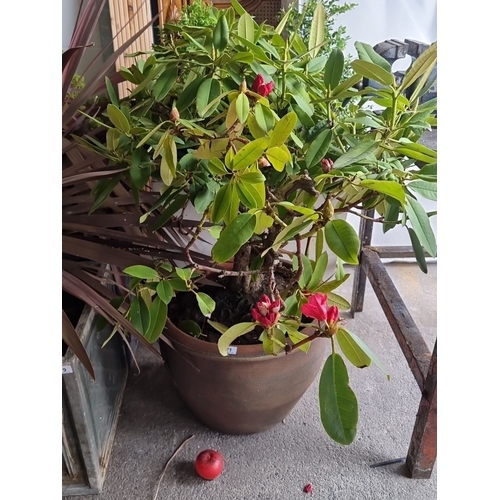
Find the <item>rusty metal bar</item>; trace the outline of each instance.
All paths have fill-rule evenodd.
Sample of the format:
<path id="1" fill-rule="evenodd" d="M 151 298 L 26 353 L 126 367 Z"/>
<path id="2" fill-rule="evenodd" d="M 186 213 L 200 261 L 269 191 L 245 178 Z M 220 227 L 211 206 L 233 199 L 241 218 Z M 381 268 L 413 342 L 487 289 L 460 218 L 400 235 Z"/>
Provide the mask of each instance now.
<path id="1" fill-rule="evenodd" d="M 362 248 L 361 253 L 363 257 L 361 264 L 370 282 L 400 346 L 411 370 L 422 392 L 423 391 L 431 357 L 431 353 L 412 317 L 387 271 L 378 254 L 370 248 Z"/>
<path id="2" fill-rule="evenodd" d="M 436 341 L 432 355 L 428 373 L 425 382 L 425 387 L 423 392 L 412 435 L 406 462 L 411 477 L 418 479 L 430 479 L 437 455 L 437 349 L 437 341 Z"/>
<path id="3" fill-rule="evenodd" d="M 353 283 L 350 314 L 354 317 L 355 312 L 361 312 L 363 309 L 366 284 L 366 274 L 362 264 L 363 258 L 363 253 L 360 251 L 360 263 L 356 268 Z M 362 249 L 371 243 L 373 228 L 373 221 L 361 217 L 359 229 L 359 236 L 361 247 Z M 374 213 L 374 208 L 365 213 L 369 217 L 373 217 Z"/>

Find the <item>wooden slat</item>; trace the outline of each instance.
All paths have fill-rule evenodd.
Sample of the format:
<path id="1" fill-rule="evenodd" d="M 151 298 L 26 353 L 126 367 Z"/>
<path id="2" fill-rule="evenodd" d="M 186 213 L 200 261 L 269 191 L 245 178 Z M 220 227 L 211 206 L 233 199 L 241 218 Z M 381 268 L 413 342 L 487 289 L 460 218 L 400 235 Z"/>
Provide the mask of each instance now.
<path id="1" fill-rule="evenodd" d="M 362 248 L 362 265 L 393 331 L 421 391 L 423 391 L 431 357 L 431 353 L 419 330 L 380 258 L 376 252 L 368 248 Z"/>
<path id="2" fill-rule="evenodd" d="M 381 258 L 415 258 L 415 255 L 412 246 L 369 246 L 369 248 L 378 253 Z M 425 251 L 424 251 L 426 258 L 431 256 Z"/>

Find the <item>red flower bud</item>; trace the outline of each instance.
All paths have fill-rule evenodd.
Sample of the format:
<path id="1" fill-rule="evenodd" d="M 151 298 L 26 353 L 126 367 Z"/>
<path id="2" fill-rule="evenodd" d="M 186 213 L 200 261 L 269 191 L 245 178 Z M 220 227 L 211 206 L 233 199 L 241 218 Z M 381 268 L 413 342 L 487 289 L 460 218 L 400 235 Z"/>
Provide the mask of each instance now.
<path id="1" fill-rule="evenodd" d="M 171 121 L 176 122 L 180 117 L 180 115 L 178 110 L 175 106 L 171 111 L 169 117 Z"/>
<path id="2" fill-rule="evenodd" d="M 274 84 L 272 81 L 268 83 L 264 83 L 264 77 L 260 74 L 258 74 L 255 79 L 251 87 L 251 90 L 256 93 L 257 93 L 263 97 L 265 97 L 272 92 L 274 88 Z"/>
<path id="3" fill-rule="evenodd" d="M 321 161 L 321 166 L 324 173 L 327 173 L 331 171 L 334 165 L 334 163 L 331 159 L 327 158 L 323 158 Z"/>
<path id="4" fill-rule="evenodd" d="M 308 483 L 308 484 L 304 486 L 303 491 L 306 493 L 310 493 L 312 491 L 313 487 L 311 483 Z"/>
<path id="5" fill-rule="evenodd" d="M 273 301 L 266 295 L 262 295 L 259 302 L 257 302 L 256 307 L 251 310 L 251 312 L 253 319 L 265 328 L 269 328 L 275 326 L 279 319 L 280 315 L 279 310 L 281 305 L 280 300 Z"/>

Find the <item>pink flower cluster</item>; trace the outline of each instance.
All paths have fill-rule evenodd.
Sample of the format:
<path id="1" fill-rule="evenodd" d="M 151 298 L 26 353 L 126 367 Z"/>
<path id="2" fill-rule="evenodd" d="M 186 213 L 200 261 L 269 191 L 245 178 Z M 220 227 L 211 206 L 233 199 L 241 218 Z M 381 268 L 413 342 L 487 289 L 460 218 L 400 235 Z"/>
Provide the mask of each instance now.
<path id="1" fill-rule="evenodd" d="M 328 295 L 320 293 L 316 293 L 308 296 L 308 302 L 302 306 L 301 310 L 304 315 L 317 320 L 325 322 L 329 331 L 333 335 L 338 329 L 337 323 L 339 319 L 339 309 L 335 306 L 328 306 Z"/>
<path id="2" fill-rule="evenodd" d="M 271 301 L 271 300 L 267 295 L 263 294 L 260 298 L 260 302 L 257 302 L 256 307 L 251 310 L 251 312 L 253 319 L 265 328 L 269 328 L 275 326 L 279 320 L 280 314 L 279 310 L 281 305 L 280 300 Z"/>
<path id="3" fill-rule="evenodd" d="M 271 80 L 268 84 L 264 83 L 264 78 L 262 74 L 258 74 L 253 83 L 250 89 L 254 92 L 257 93 L 263 97 L 265 97 L 271 93 L 274 88 L 274 84 Z"/>

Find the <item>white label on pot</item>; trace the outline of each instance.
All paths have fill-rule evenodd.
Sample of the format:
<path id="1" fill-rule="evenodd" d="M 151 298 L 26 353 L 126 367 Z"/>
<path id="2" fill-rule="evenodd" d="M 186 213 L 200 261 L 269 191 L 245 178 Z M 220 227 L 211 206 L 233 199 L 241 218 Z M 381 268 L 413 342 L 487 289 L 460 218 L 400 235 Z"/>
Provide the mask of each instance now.
<path id="1" fill-rule="evenodd" d="M 62 373 L 65 374 L 73 373 L 72 367 L 69 365 L 65 365 L 63 366 L 62 367 Z"/>
<path id="2" fill-rule="evenodd" d="M 237 347 L 235 346 L 229 346 L 227 349 L 228 354 L 231 355 L 235 355 L 237 352 Z"/>

